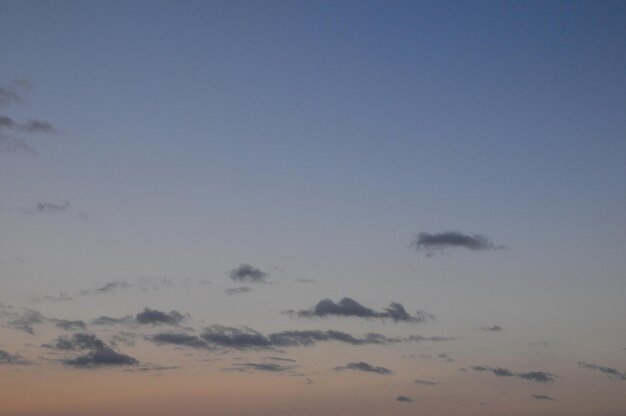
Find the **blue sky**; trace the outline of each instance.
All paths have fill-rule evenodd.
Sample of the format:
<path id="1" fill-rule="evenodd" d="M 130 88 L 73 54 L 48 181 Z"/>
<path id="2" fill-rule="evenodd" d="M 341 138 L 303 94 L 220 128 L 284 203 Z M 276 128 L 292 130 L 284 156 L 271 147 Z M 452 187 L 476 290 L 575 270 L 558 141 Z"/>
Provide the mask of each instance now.
<path id="1" fill-rule="evenodd" d="M 344 2 L 0 1 L 0 88 L 21 98 L 1 103 L 0 113 L 17 125 L 0 124 L 0 303 L 39 311 L 45 316 L 88 321 L 99 316 L 135 315 L 145 307 L 189 313 L 196 331 L 210 324 L 246 326 L 267 332 L 311 326 L 357 333 L 384 331 L 387 336 L 406 336 L 416 332 L 457 338 L 453 347 L 423 352 L 416 346 L 388 346 L 390 367 L 405 357 L 454 352 L 456 361 L 442 369 L 418 360 L 414 371 L 430 370 L 435 378 L 446 380 L 426 402 L 402 403 L 385 399 L 367 406 L 343 404 L 335 411 L 434 412 L 434 408 L 461 415 L 508 411 L 505 402 L 519 399 L 522 414 L 588 414 L 596 396 L 590 391 L 581 406 L 580 383 L 602 382 L 610 399 L 603 412 L 623 412 L 626 402 L 611 394 L 625 383 L 577 362 L 626 370 L 624 311 L 626 228 L 626 7 L 624 2 L 482 2 Z M 376 310 L 398 301 L 412 313 L 424 309 L 437 317 L 414 327 L 347 318 L 301 321 L 280 312 L 305 309 L 326 298 L 338 301 L 346 296 Z M 547 368 L 560 376 L 548 394 L 559 402 L 535 398 L 523 388 L 487 384 L 480 394 L 462 386 L 458 369 L 477 366 Z M 474 251 L 450 244 L 428 256 L 410 245 L 418 233 L 447 233 L 484 236 L 503 248 Z M 44 353 L 35 347 L 54 336 L 47 328 L 29 335 L 10 326 L 15 317 L 5 309 L 0 350 L 34 359 Z M 349 372 L 328 372 L 347 351 L 315 346 L 311 357 L 297 357 L 303 374 L 319 374 L 350 386 Z M 271 284 L 231 281 L 227 272 L 247 263 L 266 273 Z M 171 353 L 152 357 L 180 367 L 170 381 L 180 386 L 195 366 Z M 42 369 L 72 378 L 77 370 L 39 361 L 26 372 L 35 378 Z M 355 380 L 345 397 L 370 397 L 370 387 Z M 143 363 L 150 347 L 138 342 L 129 353 Z M 93 290 L 112 281 L 129 284 L 98 296 Z M 51 131 L 27 130 L 31 118 L 51 123 Z M 44 414 L 15 400 L 14 414 Z M 206 369 L 206 376 L 229 379 L 217 364 Z M 234 398 L 223 414 L 247 414 Z M 375 363 L 382 353 L 370 347 L 361 360 Z M 331 399 L 332 393 L 312 384 L 310 394 Z M 130 376 L 121 370 L 111 375 L 124 386 Z M 229 296 L 224 290 L 247 286 L 252 291 Z M 278 401 L 284 414 L 295 411 L 290 400 Z M 466 377 L 482 381 L 485 372 L 468 370 Z M 463 408 L 450 407 L 449 397 L 462 397 Z M 0 373 L 16 371 L 12 365 L 0 365 Z M 50 301 L 62 292 L 73 300 Z M 548 346 L 542 354 L 532 351 L 545 341 Z M 484 331 L 497 323 L 505 331 Z M 55 209 L 38 209 L 39 204 L 54 204 Z M 85 329 L 104 338 L 97 327 Z M 319 412 L 314 402 L 306 412 Z"/>

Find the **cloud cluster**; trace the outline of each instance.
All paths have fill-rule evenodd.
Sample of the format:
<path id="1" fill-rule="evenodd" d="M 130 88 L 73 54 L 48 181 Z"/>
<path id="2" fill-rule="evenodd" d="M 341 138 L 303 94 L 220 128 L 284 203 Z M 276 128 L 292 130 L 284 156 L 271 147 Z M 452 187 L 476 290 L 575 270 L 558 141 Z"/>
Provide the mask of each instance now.
<path id="1" fill-rule="evenodd" d="M 135 365 L 139 363 L 136 359 L 128 355 L 117 352 L 96 336 L 88 333 L 78 333 L 71 336 L 59 336 L 53 344 L 43 344 L 42 347 L 63 351 L 87 351 L 85 354 L 62 360 L 65 365 L 80 368 L 93 368 L 105 366 L 120 366 Z"/>
<path id="2" fill-rule="evenodd" d="M 473 366 L 469 367 L 476 371 L 483 372 L 490 372 L 499 377 L 515 377 L 531 381 L 537 382 L 546 383 L 554 381 L 557 377 L 553 374 L 548 372 L 542 371 L 534 371 L 521 373 L 517 373 L 505 368 L 498 367 L 478 366 Z"/>
<path id="3" fill-rule="evenodd" d="M 417 312 L 414 316 L 410 315 L 400 303 L 393 302 L 386 308 L 382 311 L 377 311 L 367 307 L 348 297 L 344 297 L 340 301 L 336 303 L 330 299 L 323 299 L 310 309 L 306 310 L 292 311 L 286 311 L 287 314 L 294 314 L 300 317 L 308 318 L 317 317 L 322 318 L 332 316 L 357 317 L 368 319 L 376 318 L 383 319 L 390 319 L 396 322 L 421 322 L 430 319 L 434 319 L 433 315 L 421 310 Z"/>
<path id="4" fill-rule="evenodd" d="M 419 251 L 424 251 L 431 254 L 435 251 L 451 248 L 463 248 L 474 251 L 494 250 L 503 247 L 497 246 L 486 236 L 481 234 L 466 234 L 456 231 L 445 231 L 447 232 L 436 233 L 420 232 L 414 239 L 411 244 L 414 247 Z"/>
<path id="5" fill-rule="evenodd" d="M 393 371 L 384 367 L 376 366 L 370 364 L 362 361 L 357 362 L 350 362 L 344 366 L 334 367 L 334 371 L 353 370 L 373 373 L 381 375 L 389 375 L 393 373 Z"/>
<path id="6" fill-rule="evenodd" d="M 0 365 L 25 365 L 32 364 L 32 362 L 24 358 L 18 354 L 11 354 L 4 350 L 0 350 Z"/>
<path id="7" fill-rule="evenodd" d="M 439 384 L 440 383 L 428 380 L 417 379 L 413 381 L 415 382 L 414 383 L 427 386 L 435 386 Z"/>
<path id="8" fill-rule="evenodd" d="M 208 349 L 223 348 L 237 350 L 255 350 L 305 346 L 311 346 L 321 342 L 339 342 L 354 345 L 383 345 L 403 342 L 440 341 L 450 340 L 452 338 L 438 337 L 425 337 L 417 335 L 401 338 L 400 337 L 392 338 L 376 333 L 368 333 L 360 338 L 344 332 L 333 330 L 289 330 L 272 333 L 266 335 L 247 327 L 237 328 L 220 325 L 213 325 L 204 329 L 201 334 L 197 336 L 180 333 L 160 333 L 147 338 L 157 344 L 170 344 Z"/>
<path id="9" fill-rule="evenodd" d="M 537 400 L 552 401 L 557 401 L 557 399 L 551 397 L 543 394 L 532 394 L 532 397 Z"/>
<path id="10" fill-rule="evenodd" d="M 400 395 L 401 396 L 397 396 L 396 401 L 401 402 L 410 403 L 414 402 L 414 400 L 406 396 Z"/>

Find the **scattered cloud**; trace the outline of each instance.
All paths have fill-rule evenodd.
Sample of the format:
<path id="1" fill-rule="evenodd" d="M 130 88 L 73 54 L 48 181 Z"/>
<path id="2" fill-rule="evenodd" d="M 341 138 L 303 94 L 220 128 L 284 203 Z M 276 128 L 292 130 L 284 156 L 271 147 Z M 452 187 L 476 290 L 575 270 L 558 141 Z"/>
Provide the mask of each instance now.
<path id="1" fill-rule="evenodd" d="M 88 350 L 93 350 L 105 348 L 106 344 L 95 335 L 87 333 L 78 333 L 71 336 L 59 336 L 53 344 L 43 344 L 42 347 L 65 351 Z"/>
<path id="2" fill-rule="evenodd" d="M 248 293 L 252 291 L 252 289 L 248 287 L 239 287 L 235 288 L 230 288 L 225 290 L 225 293 L 228 295 L 232 295 Z"/>
<path id="3" fill-rule="evenodd" d="M 63 351 L 89 351 L 85 354 L 72 358 L 62 360 L 63 364 L 79 368 L 91 368 L 105 366 L 136 365 L 139 362 L 134 358 L 129 356 L 115 351 L 103 341 L 95 335 L 87 333 L 78 333 L 71 336 L 60 336 L 51 344 L 43 344 L 42 347 Z"/>
<path id="4" fill-rule="evenodd" d="M 396 401 L 400 402 L 411 403 L 415 401 L 409 397 L 401 395 L 399 396 L 397 396 Z"/>
<path id="5" fill-rule="evenodd" d="M 47 202 L 40 202 L 36 204 L 36 211 L 39 213 L 57 213 L 65 211 L 70 207 L 70 202 L 66 200 L 62 204 L 58 204 Z"/>
<path id="6" fill-rule="evenodd" d="M 336 367 L 334 369 L 335 371 L 352 370 L 375 373 L 381 375 L 389 375 L 393 373 L 390 369 L 378 366 L 374 366 L 362 361 L 357 362 L 351 362 L 344 366 Z"/>
<path id="7" fill-rule="evenodd" d="M 60 293 L 59 295 L 45 295 L 40 298 L 36 299 L 39 300 L 44 300 L 54 302 L 61 302 L 70 301 L 74 299 L 70 296 L 64 293 Z"/>
<path id="8" fill-rule="evenodd" d="M 73 320 L 55 319 L 50 320 L 55 323 L 56 326 L 62 329 L 69 330 L 84 330 L 86 327 L 86 323 L 81 320 Z"/>
<path id="9" fill-rule="evenodd" d="M 106 366 L 118 366 L 135 365 L 139 363 L 135 358 L 125 354 L 119 353 L 109 347 L 105 347 L 90 352 L 84 355 L 72 359 L 64 360 L 64 364 L 79 368 L 90 368 Z"/>
<path id="10" fill-rule="evenodd" d="M 282 372 L 290 370 L 294 367 L 290 366 L 285 366 L 273 363 L 260 363 L 249 362 L 245 363 L 239 363 L 235 364 L 227 370 L 243 371 L 252 370 L 256 371 L 275 372 Z"/>
<path id="11" fill-rule="evenodd" d="M 127 316 L 120 318 L 114 318 L 106 316 L 100 316 L 92 321 L 91 323 L 95 325 L 106 325 L 127 324 L 132 323 L 134 319 L 133 318 L 132 316 Z"/>
<path id="12" fill-rule="evenodd" d="M 18 91 L 18 87 L 14 84 L 13 86 L 0 86 L 0 106 L 6 106 L 13 103 L 18 103 L 22 101 L 22 95 Z"/>
<path id="13" fill-rule="evenodd" d="M 132 284 L 125 281 L 119 280 L 117 281 L 112 281 L 107 283 L 102 286 L 92 290 L 85 290 L 81 291 L 81 295 L 99 294 L 103 294 L 117 292 L 126 289 L 131 288 Z"/>
<path id="14" fill-rule="evenodd" d="M 436 233 L 420 232 L 411 243 L 411 246 L 416 248 L 419 251 L 424 251 L 431 256 L 434 252 L 450 248 L 463 248 L 474 251 L 494 250 L 504 248 L 501 246 L 496 246 L 488 237 L 481 234 L 466 234 L 456 231 L 445 231 L 447 232 Z"/>
<path id="15" fill-rule="evenodd" d="M 20 330 L 28 333 L 34 336 L 34 325 L 42 323 L 45 321 L 45 317 L 39 312 L 35 310 L 24 308 L 19 312 L 10 314 L 12 320 L 8 322 L 8 325 L 14 329 Z"/>
<path id="16" fill-rule="evenodd" d="M 242 264 L 236 268 L 229 271 L 229 276 L 232 280 L 236 281 L 256 283 L 264 283 L 266 278 L 267 278 L 268 274 L 250 265 L 246 264 Z"/>
<path id="17" fill-rule="evenodd" d="M 177 311 L 173 310 L 168 313 L 152 309 L 146 307 L 143 311 L 137 314 L 135 318 L 135 321 L 140 324 L 153 324 L 151 325 L 162 324 L 177 325 L 185 318 L 182 314 Z"/>
<path id="18" fill-rule="evenodd" d="M 551 397 L 543 394 L 532 394 L 532 397 L 537 400 L 548 401 L 557 401 L 557 399 Z"/>
<path id="19" fill-rule="evenodd" d="M 540 371 L 534 371 L 521 373 L 517 373 L 505 368 L 498 367 L 478 366 L 469 367 L 475 371 L 484 372 L 490 372 L 499 377 L 515 377 L 531 381 L 537 382 L 546 383 L 554 381 L 557 377 L 553 374 L 548 372 Z"/>
<path id="20" fill-rule="evenodd" d="M 441 384 L 440 383 L 428 380 L 424 380 L 418 379 L 413 381 L 415 382 L 414 383 L 427 386 L 435 386 L 439 384 Z"/>
<path id="21" fill-rule="evenodd" d="M 359 338 L 344 332 L 332 330 L 290 330 L 272 333 L 266 335 L 247 327 L 237 328 L 220 325 L 213 325 L 204 329 L 198 337 L 185 334 L 176 334 L 168 333 L 158 334 L 148 339 L 158 344 L 168 344 L 183 345 L 198 348 L 223 348 L 237 350 L 256 350 L 306 346 L 312 346 L 319 342 L 340 342 L 352 345 L 383 345 L 403 342 L 440 341 L 448 340 L 452 338 L 436 337 L 425 337 L 418 335 L 414 335 L 402 338 L 398 337 L 392 338 L 376 333 L 368 333 Z"/>
<path id="22" fill-rule="evenodd" d="M 621 380 L 626 380 L 626 373 L 614 368 L 602 366 L 581 361 L 578 363 L 580 367 L 595 370 L 606 374 L 612 378 L 614 377 Z"/>
<path id="23" fill-rule="evenodd" d="M 22 357 L 21 355 L 8 353 L 8 352 L 0 349 L 0 365 L 25 365 L 32 364 L 32 362 Z"/>
<path id="24" fill-rule="evenodd" d="M 151 341 L 158 345 L 162 345 L 166 344 L 180 346 L 189 347 L 197 349 L 209 349 L 209 345 L 203 340 L 196 336 L 183 333 L 160 333 L 147 338 Z"/>
<path id="25" fill-rule="evenodd" d="M 386 308 L 382 311 L 376 311 L 370 308 L 364 306 L 358 302 L 348 297 L 344 297 L 340 301 L 336 303 L 330 299 L 324 299 L 319 302 L 312 308 L 307 310 L 291 311 L 286 311 L 285 313 L 307 318 L 316 317 L 322 318 L 330 316 L 358 317 L 368 319 L 376 318 L 385 319 L 390 319 L 396 322 L 402 321 L 405 322 L 421 322 L 430 319 L 434 319 L 434 316 L 424 311 L 418 311 L 415 316 L 410 315 L 400 303 L 393 302 Z"/>

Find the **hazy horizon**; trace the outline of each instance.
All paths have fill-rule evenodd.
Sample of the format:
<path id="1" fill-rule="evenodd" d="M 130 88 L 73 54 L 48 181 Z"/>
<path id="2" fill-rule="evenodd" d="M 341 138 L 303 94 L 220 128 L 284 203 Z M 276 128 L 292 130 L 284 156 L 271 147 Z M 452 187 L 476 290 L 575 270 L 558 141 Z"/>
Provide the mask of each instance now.
<path id="1" fill-rule="evenodd" d="M 313 1 L 0 1 L 0 416 L 157 415 L 279 416 L 286 415 L 626 416 L 626 3 L 622 1 Z"/>

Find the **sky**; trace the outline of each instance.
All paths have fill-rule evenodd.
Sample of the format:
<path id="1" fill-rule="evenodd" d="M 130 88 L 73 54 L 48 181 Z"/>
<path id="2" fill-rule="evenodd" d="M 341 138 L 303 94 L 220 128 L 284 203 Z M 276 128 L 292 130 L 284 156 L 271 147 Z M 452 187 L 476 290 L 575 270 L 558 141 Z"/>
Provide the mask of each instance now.
<path id="1" fill-rule="evenodd" d="M 279 416 L 283 415 L 618 416 L 626 413 L 626 3 L 620 1 L 54 1 L 0 0 L 0 416 L 158 415 Z"/>

